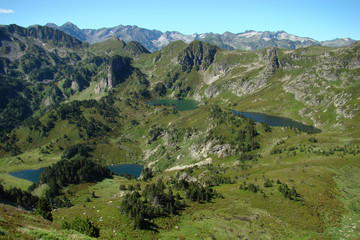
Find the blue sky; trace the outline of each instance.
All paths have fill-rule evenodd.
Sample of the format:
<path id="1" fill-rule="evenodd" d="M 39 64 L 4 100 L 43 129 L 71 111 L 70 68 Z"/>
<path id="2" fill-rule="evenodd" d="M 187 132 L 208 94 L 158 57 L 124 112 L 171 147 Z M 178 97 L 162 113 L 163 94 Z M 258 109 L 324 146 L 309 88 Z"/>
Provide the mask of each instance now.
<path id="1" fill-rule="evenodd" d="M 135 25 L 149 29 L 157 29 L 163 31 L 171 31 L 175 30 L 185 34 L 212 32 L 221 34 L 227 31 L 234 33 L 244 32 L 245 30 L 270 31 L 284 30 L 288 33 L 304 37 L 309 37 L 320 40 L 349 37 L 360 41 L 360 0 L 310 0 L 284 0 L 278 1 L 260 0 L 148 0 L 65 0 L 0 0 L 0 24 L 10 24 L 14 23 L 24 27 L 35 24 L 43 25 L 50 22 L 61 25 L 69 21 L 75 24 L 80 28 L 88 28 L 95 29 L 103 27 L 113 27 L 119 25 Z"/>

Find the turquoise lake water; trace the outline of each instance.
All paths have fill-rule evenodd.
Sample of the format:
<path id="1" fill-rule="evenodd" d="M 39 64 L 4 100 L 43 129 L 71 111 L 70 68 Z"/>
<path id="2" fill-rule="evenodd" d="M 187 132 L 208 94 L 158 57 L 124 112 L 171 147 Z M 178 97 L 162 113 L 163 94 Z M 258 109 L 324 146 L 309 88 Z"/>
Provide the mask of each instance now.
<path id="1" fill-rule="evenodd" d="M 135 176 L 137 178 L 140 176 L 143 168 L 141 165 L 131 164 L 120 164 L 116 165 L 108 166 L 109 169 L 118 175 L 125 173 Z M 45 168 L 41 168 L 39 169 L 32 169 L 13 172 L 10 172 L 9 175 L 19 178 L 27 180 L 33 182 L 39 182 L 41 173 L 45 170 Z"/>
<path id="2" fill-rule="evenodd" d="M 233 113 L 237 115 L 239 114 L 245 117 L 250 118 L 257 122 L 263 122 L 269 125 L 270 126 L 281 126 L 297 128 L 302 131 L 312 133 L 320 133 L 321 131 L 320 129 L 316 128 L 313 126 L 306 125 L 300 122 L 298 122 L 288 118 L 273 116 L 261 113 L 240 112 L 232 110 Z"/>

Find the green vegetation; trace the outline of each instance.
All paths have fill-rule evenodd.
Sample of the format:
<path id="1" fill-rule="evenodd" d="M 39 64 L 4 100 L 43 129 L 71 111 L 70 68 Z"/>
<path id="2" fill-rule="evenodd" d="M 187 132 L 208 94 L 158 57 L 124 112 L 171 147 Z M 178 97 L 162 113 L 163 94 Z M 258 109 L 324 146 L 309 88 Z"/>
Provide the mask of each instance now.
<path id="1" fill-rule="evenodd" d="M 40 182 L 50 184 L 53 182 L 61 187 L 70 184 L 78 184 L 83 182 L 87 182 L 100 181 L 107 177 L 111 177 L 112 175 L 111 171 L 106 167 L 102 166 L 91 161 L 86 158 L 80 157 L 76 157 L 72 159 L 63 159 L 58 162 L 50 167 L 46 168 L 40 176 Z"/>
<path id="2" fill-rule="evenodd" d="M 126 194 L 120 205 L 121 211 L 126 214 L 134 221 L 133 227 L 142 229 L 150 227 L 145 220 L 145 218 L 154 218 L 168 215 L 169 214 L 176 214 L 178 210 L 180 210 L 182 206 L 179 200 L 175 198 L 171 189 L 166 187 L 160 178 L 156 184 L 147 184 L 141 195 L 136 191 Z M 127 190 L 132 191 L 135 189 L 130 188 L 131 184 Z"/>
<path id="3" fill-rule="evenodd" d="M 0 64 L 0 185 L 1 201 L 5 203 L 0 205 L 0 235 L 6 239 L 89 239 L 93 237 L 105 239 L 322 239 L 359 238 L 358 175 L 360 148 L 358 75 L 359 44 L 337 49 L 316 47 L 288 50 L 270 48 L 257 51 L 226 51 L 199 41 L 187 44 L 181 41 L 172 43 L 152 55 L 137 43 L 127 43 L 114 39 L 89 46 L 57 31 L 41 27 L 22 28 L 12 25 L 1 27 L 2 41 Z M 275 127 L 233 114 L 231 110 L 257 112 L 290 118 L 323 130 L 312 134 L 287 127 Z M 128 175 L 114 176 L 105 166 L 122 163 L 144 165 L 142 175 L 137 179 Z M 15 178 L 6 173 L 14 171 L 46 167 L 39 184 Z M 149 106 L 149 102 L 161 100 L 177 102 L 178 99 L 196 99 L 198 107 L 182 111 L 163 105 Z M 38 38 L 45 44 L 39 46 Z M 22 206 L 26 211 L 12 206 Z"/>
<path id="4" fill-rule="evenodd" d="M 35 208 L 38 204 L 38 200 L 40 199 L 36 196 L 33 196 L 30 191 L 25 191 L 15 187 L 6 190 L 3 185 L 0 184 L 0 198 L 4 200 L 9 201 L 12 203 L 25 208 L 30 209 Z"/>
<path id="5" fill-rule="evenodd" d="M 53 218 L 51 213 L 52 209 L 50 205 L 50 204 L 45 197 L 43 197 L 39 199 L 38 203 L 38 207 L 35 213 L 39 215 L 43 218 L 52 222 Z"/>
<path id="6" fill-rule="evenodd" d="M 75 218 L 70 224 L 65 221 L 62 225 L 61 228 L 63 229 L 67 229 L 67 230 L 71 229 L 76 231 L 87 235 L 91 237 L 99 237 L 99 234 L 100 230 L 95 226 L 92 223 L 88 218 L 84 218 L 76 217 Z"/>

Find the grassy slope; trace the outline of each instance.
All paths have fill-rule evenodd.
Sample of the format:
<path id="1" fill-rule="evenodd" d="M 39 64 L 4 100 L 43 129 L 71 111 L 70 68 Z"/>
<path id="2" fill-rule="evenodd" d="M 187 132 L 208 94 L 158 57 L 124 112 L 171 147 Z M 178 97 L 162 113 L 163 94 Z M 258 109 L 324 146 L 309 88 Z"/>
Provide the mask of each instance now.
<path id="1" fill-rule="evenodd" d="M 255 163 L 250 163 L 251 168 L 244 170 L 236 163 L 237 158 L 232 157 L 223 159 L 212 156 L 215 165 L 219 164 L 228 169 L 225 174 L 237 180 L 235 184 L 226 184 L 215 188 L 223 194 L 226 199 L 216 199 L 210 204 L 200 204 L 187 202 L 188 206 L 181 215 L 154 221 L 159 232 L 138 230 L 132 231 L 131 222 L 116 209 L 121 200 L 120 184 L 135 184 L 135 182 L 120 178 L 116 178 L 96 184 L 73 186 L 74 196 L 68 196 L 75 205 L 68 209 L 60 209 L 53 213 L 55 223 L 61 224 L 63 217 L 69 221 L 76 215 L 85 215 L 91 218 L 101 229 L 101 239 L 108 239 L 117 236 L 122 236 L 127 239 L 138 238 L 159 238 L 168 239 L 180 237 L 187 239 L 197 236 L 207 239 L 213 236 L 217 238 L 234 238 L 240 236 L 244 236 L 251 239 L 283 238 L 314 238 L 330 236 L 335 234 L 333 228 L 345 231 L 350 231 L 346 225 L 349 221 L 357 223 L 349 219 L 352 215 L 350 202 L 351 196 L 347 195 L 342 196 L 337 186 L 351 177 L 342 172 L 340 184 L 335 175 L 344 164 L 357 166 L 358 155 L 353 155 L 337 153 L 333 156 L 324 156 L 313 153 L 308 149 L 328 149 L 342 143 L 341 139 L 335 138 L 325 132 L 314 135 L 319 142 L 315 143 L 308 142 L 310 135 L 303 133 L 296 133 L 292 130 L 285 128 L 274 128 L 271 133 L 263 133 L 259 127 L 262 148 L 259 153 L 264 156 Z M 178 114 L 163 115 L 158 107 L 149 111 L 156 114 L 149 114 L 146 118 L 149 124 L 155 122 L 166 125 L 175 125 L 201 127 L 202 123 L 194 119 L 200 119 L 204 112 L 203 107 L 193 111 L 182 112 Z M 284 182 L 295 187 L 305 200 L 305 206 L 286 199 L 277 191 L 277 186 L 267 189 L 263 187 L 264 177 Z M 238 189 L 239 184 L 245 181 L 258 184 L 265 190 L 266 198 L 261 194 L 243 191 Z M 302 152 L 298 149 L 293 157 L 293 151 L 286 151 L 281 154 L 271 155 L 270 150 L 279 146 L 288 148 L 301 145 L 310 152 Z M 134 136 L 140 136 L 146 133 L 148 124 L 142 124 L 128 133 Z M 165 179 L 174 174 L 174 172 L 165 172 L 161 174 Z M 93 190 L 99 198 L 92 199 L 91 194 Z M 141 139 L 139 147 L 143 148 L 147 146 Z M 188 162 L 180 161 L 176 164 L 187 164 L 192 162 L 190 158 Z M 23 154 L 21 158 L 26 160 L 25 154 L 32 155 L 28 152 Z M 91 202 L 86 202 L 87 197 L 91 197 Z M 277 145 L 283 139 L 285 143 Z M 179 226 L 179 230 L 175 230 L 175 226 Z M 146 183 L 141 183 L 142 189 Z M 111 148 L 112 145 L 103 145 Z M 102 153 L 106 152 L 105 148 Z M 43 160 L 48 163 L 47 159 Z"/>
<path id="2" fill-rule="evenodd" d="M 0 233 L 1 239 L 55 239 L 53 240 L 78 239 L 89 240 L 94 238 L 89 238 L 88 236 L 81 234 L 75 231 L 65 230 L 59 230 L 59 225 L 55 224 L 43 219 L 38 216 L 31 214 L 23 210 L 7 205 L 0 203 L 0 210 L 1 213 L 0 218 Z"/>
<path id="3" fill-rule="evenodd" d="M 357 223 L 350 219 L 352 213 L 348 203 L 348 196 L 343 197 L 337 187 L 339 183 L 334 173 L 346 162 L 350 165 L 357 165 L 357 156 L 346 154 L 344 158 L 317 156 L 311 153 L 300 153 L 299 149 L 296 156 L 285 153 L 279 155 L 269 155 L 267 147 L 262 151 L 263 157 L 248 170 L 243 170 L 232 161 L 221 160 L 222 167 L 229 168 L 226 172 L 229 176 L 236 178 L 236 184 L 227 184 L 216 187 L 216 190 L 223 194 L 226 199 L 215 199 L 212 203 L 202 204 L 187 202 L 188 206 L 181 215 L 154 221 L 158 228 L 159 234 L 149 231 L 132 231 L 128 227 L 131 223 L 118 212 L 117 207 L 121 199 L 122 192 L 118 190 L 120 184 L 135 184 L 135 182 L 119 178 L 104 181 L 95 185 L 84 185 L 77 187 L 75 196 L 71 197 L 72 202 L 79 204 L 69 209 L 61 209 L 55 213 L 55 222 L 61 222 L 62 217 L 70 219 L 76 215 L 86 215 L 92 218 L 102 229 L 102 237 L 109 240 L 115 231 L 128 239 L 137 238 L 158 238 L 169 239 L 182 237 L 186 239 L 197 236 L 207 239 L 213 236 L 217 238 L 232 238 L 240 236 L 245 236 L 251 239 L 283 238 L 331 238 L 335 231 L 331 229 L 349 230 L 346 223 L 350 221 L 356 225 Z M 295 186 L 304 199 L 305 205 L 285 199 L 277 190 L 277 186 L 265 189 L 262 185 L 264 181 L 264 177 L 276 180 Z M 285 137 L 285 146 L 297 146 L 298 142 L 310 147 L 307 134 L 296 134 L 291 130 L 275 129 L 265 141 L 272 142 Z M 258 184 L 263 188 L 267 197 L 238 189 L 239 184 L 245 181 Z M 93 190 L 99 198 L 93 199 L 91 203 L 86 203 L 85 199 L 90 196 Z M 315 145 L 320 148 L 329 144 L 320 140 Z M 174 174 L 174 172 L 164 172 L 163 176 L 165 179 Z M 340 182 L 347 179 L 346 174 L 342 173 Z M 175 230 L 175 226 L 179 226 L 179 230 Z M 142 189 L 146 183 L 141 183 Z M 357 202 L 353 200 L 353 207 Z M 351 234 L 356 237 L 356 232 Z"/>

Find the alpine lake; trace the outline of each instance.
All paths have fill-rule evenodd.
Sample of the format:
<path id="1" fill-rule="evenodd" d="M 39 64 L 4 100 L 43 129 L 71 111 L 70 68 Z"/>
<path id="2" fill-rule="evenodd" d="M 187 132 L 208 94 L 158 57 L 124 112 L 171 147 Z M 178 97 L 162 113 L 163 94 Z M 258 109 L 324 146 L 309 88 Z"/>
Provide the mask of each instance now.
<path id="1" fill-rule="evenodd" d="M 280 127 L 290 127 L 298 129 L 305 132 L 312 133 L 319 133 L 322 131 L 321 130 L 313 126 L 303 124 L 303 123 L 296 121 L 293 120 L 289 118 L 273 116 L 261 113 L 244 112 L 240 112 L 232 110 L 233 113 L 237 115 L 241 115 L 247 118 L 251 118 L 252 119 L 256 122 L 262 122 L 268 124 L 269 126 Z"/>
<path id="2" fill-rule="evenodd" d="M 141 174 L 143 168 L 141 165 L 133 164 L 116 164 L 118 165 L 114 165 L 108 166 L 109 169 L 117 175 L 126 174 L 128 174 L 136 177 L 137 179 Z M 45 168 L 41 168 L 39 169 L 33 169 L 19 171 L 11 172 L 10 171 L 9 175 L 19 178 L 27 180 L 33 182 L 39 182 L 41 173 L 45 170 Z"/>
<path id="3" fill-rule="evenodd" d="M 292 127 L 308 133 L 320 133 L 321 130 L 313 126 L 307 125 L 297 121 L 295 121 L 289 118 L 274 116 L 269 115 L 261 113 L 247 112 L 240 112 L 232 110 L 232 114 L 241 115 L 247 118 L 251 118 L 256 122 L 262 122 L 268 124 L 269 126 L 280 127 L 278 126 L 285 127 Z M 161 100 L 156 100 L 148 103 L 148 105 L 153 106 L 159 106 L 163 105 L 170 106 L 175 106 L 176 110 L 181 111 L 192 110 L 197 108 L 199 103 L 197 101 L 189 99 L 176 100 L 172 99 L 159 99 Z"/>
<path id="4" fill-rule="evenodd" d="M 262 122 L 275 127 L 281 126 L 282 127 L 291 127 L 296 128 L 302 131 L 310 133 L 320 133 L 321 130 L 312 126 L 306 125 L 288 118 L 273 116 L 261 113 L 241 112 L 236 111 L 232 110 L 232 114 L 241 115 L 247 118 L 251 118 L 256 122 Z M 163 99 L 159 100 L 156 100 L 148 103 L 148 105 L 153 106 L 160 106 L 164 105 L 169 106 L 173 106 L 179 111 L 183 111 L 192 110 L 197 108 L 199 103 L 197 101 L 189 99 L 176 100 L 172 99 Z M 108 166 L 109 169 L 118 175 L 123 174 L 129 174 L 135 176 L 137 179 L 141 174 L 143 167 L 139 165 L 133 164 L 120 164 Z M 23 179 L 33 182 L 37 182 L 40 178 L 40 174 L 44 171 L 45 168 L 38 169 L 32 169 L 13 172 L 8 173 L 12 176 Z"/>

